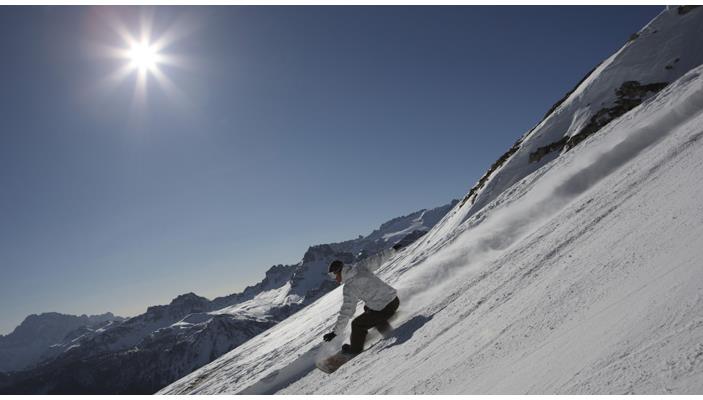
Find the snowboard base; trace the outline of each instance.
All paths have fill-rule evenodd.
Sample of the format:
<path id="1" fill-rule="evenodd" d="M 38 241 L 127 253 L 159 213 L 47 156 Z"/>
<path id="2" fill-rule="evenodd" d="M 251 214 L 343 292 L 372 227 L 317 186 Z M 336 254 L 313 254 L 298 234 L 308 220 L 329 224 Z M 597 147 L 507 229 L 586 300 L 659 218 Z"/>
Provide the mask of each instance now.
<path id="1" fill-rule="evenodd" d="M 343 365 L 354 357 L 353 355 L 346 354 L 339 352 L 325 359 L 316 362 L 315 364 L 318 369 L 328 374 L 333 373 Z"/>
<path id="2" fill-rule="evenodd" d="M 346 354 L 339 351 L 333 355 L 321 360 L 315 362 L 316 367 L 320 370 L 328 374 L 333 373 L 343 365 L 358 355 L 359 354 Z M 364 352 L 379 344 L 383 339 L 387 339 L 392 336 L 394 331 L 390 325 L 382 332 L 379 339 L 378 336 L 371 336 L 371 340 L 368 340 L 373 343 L 368 348 L 364 349 Z"/>

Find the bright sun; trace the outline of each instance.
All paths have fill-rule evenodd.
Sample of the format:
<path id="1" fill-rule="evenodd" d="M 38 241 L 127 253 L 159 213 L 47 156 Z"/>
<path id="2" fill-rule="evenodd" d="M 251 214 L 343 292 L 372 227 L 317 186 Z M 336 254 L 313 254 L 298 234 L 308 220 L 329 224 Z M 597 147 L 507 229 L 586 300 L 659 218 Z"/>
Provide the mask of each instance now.
<path id="1" fill-rule="evenodd" d="M 151 86 L 161 89 L 168 99 L 175 104 L 187 108 L 190 104 L 187 97 L 169 77 L 169 73 L 181 75 L 192 66 L 190 59 L 184 55 L 173 52 L 173 48 L 180 41 L 196 31 L 198 23 L 191 14 L 166 14 L 167 17 L 173 17 L 171 24 L 158 27 L 159 34 L 153 35 L 157 28 L 155 22 L 156 8 L 141 8 L 138 17 L 138 26 L 133 23 L 128 25 L 120 8 L 100 8 L 95 15 L 99 21 L 122 41 L 118 46 L 96 43 L 94 48 L 98 56 L 115 59 L 120 61 L 116 68 L 100 82 L 100 87 L 112 90 L 133 77 L 134 85 L 132 100 L 132 109 L 139 112 L 146 110 L 147 89 Z M 133 19 L 134 15 L 128 13 Z"/>
<path id="2" fill-rule="evenodd" d="M 153 71 L 157 64 L 159 56 L 155 49 L 150 45 L 142 43 L 134 43 L 129 51 L 129 58 L 131 62 L 131 66 L 142 71 Z"/>

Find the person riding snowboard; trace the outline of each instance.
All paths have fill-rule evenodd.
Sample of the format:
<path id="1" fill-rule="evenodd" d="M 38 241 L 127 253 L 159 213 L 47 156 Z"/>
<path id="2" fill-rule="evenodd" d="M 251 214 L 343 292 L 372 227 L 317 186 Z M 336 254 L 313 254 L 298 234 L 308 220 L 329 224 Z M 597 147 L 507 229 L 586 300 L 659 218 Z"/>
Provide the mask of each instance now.
<path id="1" fill-rule="evenodd" d="M 399 306 L 399 301 L 396 290 L 387 284 L 366 268 L 362 266 L 353 267 L 345 264 L 339 260 L 335 260 L 329 266 L 328 274 L 335 279 L 338 284 L 343 284 L 343 303 L 335 326 L 333 331 L 322 336 L 325 341 L 330 341 L 343 332 L 350 318 L 354 315 L 358 301 L 362 300 L 365 304 L 363 313 L 354 319 L 351 324 L 352 328 L 349 344 L 342 345 L 342 352 L 351 355 L 355 355 L 362 352 L 365 340 L 369 329 L 375 328 L 382 334 L 390 330 L 389 320 L 395 313 Z"/>

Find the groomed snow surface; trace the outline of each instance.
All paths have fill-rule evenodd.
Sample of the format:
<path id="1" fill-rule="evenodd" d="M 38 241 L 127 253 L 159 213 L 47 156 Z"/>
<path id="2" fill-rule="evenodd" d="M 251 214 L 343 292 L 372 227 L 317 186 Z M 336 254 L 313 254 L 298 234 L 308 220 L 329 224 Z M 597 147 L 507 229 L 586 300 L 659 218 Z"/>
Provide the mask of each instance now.
<path id="1" fill-rule="evenodd" d="M 321 336 L 332 327 L 342 300 L 339 288 L 291 317 L 206 366 L 161 390 L 164 394 L 542 394 L 703 394 L 703 139 L 703 68 L 698 66 L 655 96 L 551 163 L 530 174 L 450 232 L 442 229 L 443 220 L 424 238 L 395 256 L 377 272 L 400 291 L 401 305 L 392 337 L 381 340 L 372 334 L 366 345 L 371 347 L 330 376 L 314 369 L 314 360 L 341 347 L 342 341 L 321 345 Z"/>

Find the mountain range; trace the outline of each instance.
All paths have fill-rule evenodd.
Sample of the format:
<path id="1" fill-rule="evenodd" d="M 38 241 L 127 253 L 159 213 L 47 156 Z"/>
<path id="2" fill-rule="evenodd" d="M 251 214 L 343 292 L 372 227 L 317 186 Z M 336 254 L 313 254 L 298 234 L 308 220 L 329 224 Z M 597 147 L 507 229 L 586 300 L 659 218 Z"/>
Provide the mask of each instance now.
<path id="1" fill-rule="evenodd" d="M 368 262 L 386 250 L 407 246 L 430 230 L 458 201 L 454 200 L 446 205 L 428 210 L 421 210 L 386 222 L 368 235 L 338 243 L 314 245 L 307 250 L 299 263 L 291 265 L 276 265 L 267 270 L 263 280 L 241 292 L 211 300 L 191 293 L 178 296 L 167 305 L 150 306 L 144 314 L 125 319 L 108 314 L 92 317 L 78 317 L 53 313 L 29 316 L 12 334 L 0 338 L 1 365 L 0 393 L 49 394 L 149 394 L 215 359 L 268 329 L 327 293 L 337 285 L 327 277 L 327 267 L 332 260 L 340 259 L 348 263 Z"/>

